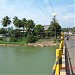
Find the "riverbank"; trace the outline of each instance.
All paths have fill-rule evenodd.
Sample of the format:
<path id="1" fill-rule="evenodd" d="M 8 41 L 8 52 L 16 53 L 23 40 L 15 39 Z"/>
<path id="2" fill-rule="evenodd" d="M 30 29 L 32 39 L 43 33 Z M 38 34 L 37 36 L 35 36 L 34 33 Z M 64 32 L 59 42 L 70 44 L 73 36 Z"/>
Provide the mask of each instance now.
<path id="1" fill-rule="evenodd" d="M 56 44 L 54 41 L 50 41 L 49 39 L 47 40 L 40 40 L 35 43 L 26 43 L 28 44 L 22 43 L 24 44 L 18 43 L 20 44 L 16 43 L 18 44 L 12 43 L 6 43 L 0 44 L 0 46 L 16 46 L 14 47 L 21 46 L 32 46 L 39 47 L 37 46 L 42 47 L 55 46 L 56 46 L 60 43 L 56 42 Z"/>
<path id="2" fill-rule="evenodd" d="M 52 41 L 48 41 L 46 42 L 34 43 L 29 43 L 26 45 L 31 46 L 35 46 L 38 47 L 36 46 L 44 47 L 53 46 L 57 46 L 58 44 L 59 43 L 55 43 Z"/>

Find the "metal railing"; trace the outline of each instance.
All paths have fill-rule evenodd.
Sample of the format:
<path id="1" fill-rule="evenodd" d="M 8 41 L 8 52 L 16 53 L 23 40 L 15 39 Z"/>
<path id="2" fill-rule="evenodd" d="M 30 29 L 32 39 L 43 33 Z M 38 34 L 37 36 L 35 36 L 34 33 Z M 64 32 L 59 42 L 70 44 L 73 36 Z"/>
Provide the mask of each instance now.
<path id="1" fill-rule="evenodd" d="M 56 49 L 56 59 L 54 65 L 52 69 L 52 75 L 60 75 L 60 71 L 62 68 L 62 57 L 64 44 L 64 33 L 62 31 L 61 36 L 61 41 L 59 45 L 59 47 L 60 48 Z"/>

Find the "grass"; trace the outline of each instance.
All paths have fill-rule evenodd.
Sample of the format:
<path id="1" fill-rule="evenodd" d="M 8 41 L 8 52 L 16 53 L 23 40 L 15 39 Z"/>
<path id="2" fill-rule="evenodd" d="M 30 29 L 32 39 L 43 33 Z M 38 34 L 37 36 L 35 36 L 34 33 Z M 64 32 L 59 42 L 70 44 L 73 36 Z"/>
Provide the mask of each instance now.
<path id="1" fill-rule="evenodd" d="M 9 39 L 10 38 L 8 38 L 4 39 L 2 40 L 4 41 L 0 40 L 0 44 L 27 44 L 26 41 L 26 39 L 24 38 L 17 40 L 19 41 L 14 42 L 10 42 Z M 52 40 L 51 38 L 49 39 L 40 39 L 37 41 L 35 42 L 38 43 L 45 43 L 51 41 L 53 41 L 55 43 L 60 42 L 56 39 L 55 41 L 52 37 Z M 7 43 L 6 41 L 7 39 Z"/>
<path id="2" fill-rule="evenodd" d="M 26 44 L 26 42 L 8 42 L 0 41 L 0 44 Z"/>

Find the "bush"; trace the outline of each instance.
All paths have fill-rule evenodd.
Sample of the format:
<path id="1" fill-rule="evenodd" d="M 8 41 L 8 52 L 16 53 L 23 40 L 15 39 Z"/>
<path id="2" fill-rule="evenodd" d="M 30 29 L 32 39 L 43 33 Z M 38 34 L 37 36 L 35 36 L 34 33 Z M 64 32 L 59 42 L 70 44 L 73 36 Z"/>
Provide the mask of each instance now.
<path id="1" fill-rule="evenodd" d="M 2 40 L 2 37 L 0 37 L 0 40 Z"/>
<path id="2" fill-rule="evenodd" d="M 32 35 L 28 35 L 26 38 L 26 42 L 29 43 L 34 43 L 39 39 L 37 37 Z"/>
<path id="3" fill-rule="evenodd" d="M 18 39 L 14 37 L 11 37 L 10 40 L 10 42 L 18 42 Z"/>

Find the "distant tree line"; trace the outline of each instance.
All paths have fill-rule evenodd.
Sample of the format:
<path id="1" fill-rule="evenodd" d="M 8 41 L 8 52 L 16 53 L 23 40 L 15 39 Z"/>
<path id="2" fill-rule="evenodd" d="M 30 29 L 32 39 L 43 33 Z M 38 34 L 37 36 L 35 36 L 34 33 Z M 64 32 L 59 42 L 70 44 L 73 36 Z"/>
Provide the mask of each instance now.
<path id="1" fill-rule="evenodd" d="M 61 29 L 65 32 L 71 32 L 75 34 L 75 27 L 71 28 L 67 28 L 69 27 Z"/>
<path id="2" fill-rule="evenodd" d="M 48 29 L 46 30 L 44 30 L 44 26 L 40 25 L 42 24 L 36 25 L 33 20 L 29 19 L 31 20 L 27 20 L 26 18 L 20 19 L 19 18 L 15 16 L 13 19 L 13 21 L 11 21 L 9 17 L 8 16 L 4 16 L 6 17 L 2 18 L 1 22 L 3 26 L 3 27 L 7 27 L 7 26 L 12 24 L 10 23 L 13 23 L 16 28 L 17 29 L 13 29 L 13 27 L 6 28 L 8 29 L 6 30 L 5 28 L 1 28 L 0 30 L 0 34 L 4 34 L 8 37 L 10 38 L 10 42 L 25 41 L 28 43 L 29 42 L 33 43 L 37 41 L 37 40 L 42 38 L 42 39 L 46 38 L 55 37 L 56 34 L 56 38 L 58 36 L 60 36 L 61 30 L 62 29 L 55 17 L 53 17 L 52 22 L 51 20 L 50 25 Z"/>

